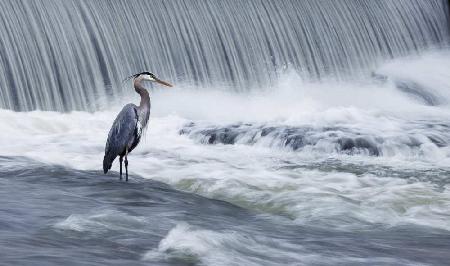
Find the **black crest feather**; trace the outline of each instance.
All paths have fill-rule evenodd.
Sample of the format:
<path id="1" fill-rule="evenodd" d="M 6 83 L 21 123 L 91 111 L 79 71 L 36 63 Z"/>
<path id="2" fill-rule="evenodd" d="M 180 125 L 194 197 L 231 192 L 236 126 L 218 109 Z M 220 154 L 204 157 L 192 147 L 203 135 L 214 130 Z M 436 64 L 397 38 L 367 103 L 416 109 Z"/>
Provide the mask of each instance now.
<path id="1" fill-rule="evenodd" d="M 131 79 L 137 78 L 138 76 L 143 75 L 149 75 L 154 78 L 155 78 L 155 75 L 153 73 L 149 72 L 145 71 L 147 72 L 143 72 L 132 75 L 124 79 L 122 82 L 123 83 Z"/>

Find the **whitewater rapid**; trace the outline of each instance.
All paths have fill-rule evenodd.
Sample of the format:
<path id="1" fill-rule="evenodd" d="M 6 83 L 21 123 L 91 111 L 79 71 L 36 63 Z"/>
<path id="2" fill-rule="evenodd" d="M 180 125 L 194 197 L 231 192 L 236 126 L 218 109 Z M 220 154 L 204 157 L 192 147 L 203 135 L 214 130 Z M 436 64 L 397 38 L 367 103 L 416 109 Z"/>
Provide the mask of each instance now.
<path id="1" fill-rule="evenodd" d="M 219 199 L 259 212 L 288 218 L 295 224 L 312 225 L 324 228 L 331 227 L 341 230 L 363 230 L 381 226 L 387 228 L 400 225 L 417 225 L 446 230 L 450 230 L 448 215 L 450 204 L 449 182 L 450 166 L 450 110 L 449 105 L 427 106 L 421 100 L 398 89 L 393 82 L 374 81 L 339 83 L 334 82 L 306 83 L 296 73 L 288 72 L 283 75 L 275 89 L 237 94 L 217 88 L 206 91 L 181 84 L 173 89 L 152 88 L 152 113 L 146 136 L 129 158 L 131 173 L 169 184 L 175 188 L 214 199 Z M 137 101 L 138 97 L 130 88 L 130 94 L 114 102 L 103 111 L 62 113 L 37 111 L 27 112 L 0 111 L 1 130 L 0 134 L 0 156 L 21 156 L 52 165 L 59 165 L 80 170 L 100 170 L 108 130 L 123 103 Z M 389 78 L 408 78 L 432 87 L 435 94 L 444 99 L 450 89 L 450 75 L 444 71 L 426 71 L 425 62 L 434 68 L 438 62 L 441 70 L 448 65 L 448 52 L 442 52 L 414 58 L 400 59 L 380 68 L 380 72 L 388 74 Z M 262 136 L 258 126 L 275 127 L 307 128 L 316 141 L 293 150 L 279 134 Z M 209 146 L 203 130 L 237 124 L 251 129 L 256 139 L 248 141 L 248 131 L 237 135 L 233 145 L 218 143 Z M 363 147 L 341 151 L 331 139 L 336 137 L 382 140 L 376 157 Z M 180 131 L 193 124 L 197 131 L 184 134 Z M 112 181 L 117 179 L 117 161 L 110 176 Z M 415 73 L 402 71 L 404 62 Z M 183 225 L 175 230 L 187 230 Z M 164 249 L 167 241 L 159 248 Z"/>

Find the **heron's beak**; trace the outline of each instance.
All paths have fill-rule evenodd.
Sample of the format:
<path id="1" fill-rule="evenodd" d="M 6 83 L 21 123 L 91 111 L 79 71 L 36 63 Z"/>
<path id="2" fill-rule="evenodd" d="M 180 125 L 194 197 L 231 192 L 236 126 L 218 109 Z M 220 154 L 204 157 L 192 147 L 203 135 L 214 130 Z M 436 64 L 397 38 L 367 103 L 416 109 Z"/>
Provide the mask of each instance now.
<path id="1" fill-rule="evenodd" d="M 156 79 L 154 81 L 161 84 L 165 86 L 172 87 L 174 86 L 169 83 L 164 81 L 163 81 L 159 79 L 154 78 Z"/>

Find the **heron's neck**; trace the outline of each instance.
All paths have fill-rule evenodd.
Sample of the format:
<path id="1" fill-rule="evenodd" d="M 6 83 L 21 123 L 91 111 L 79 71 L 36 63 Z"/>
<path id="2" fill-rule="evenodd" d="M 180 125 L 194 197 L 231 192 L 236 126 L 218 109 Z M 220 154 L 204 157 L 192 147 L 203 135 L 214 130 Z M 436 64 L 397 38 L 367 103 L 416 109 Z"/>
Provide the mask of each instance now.
<path id="1" fill-rule="evenodd" d="M 145 127 L 148 121 L 150 112 L 150 99 L 148 91 L 145 88 L 142 84 L 140 79 L 136 79 L 134 82 L 135 91 L 139 94 L 141 98 L 140 103 L 138 108 L 139 110 L 139 119 L 142 125 L 142 127 Z"/>

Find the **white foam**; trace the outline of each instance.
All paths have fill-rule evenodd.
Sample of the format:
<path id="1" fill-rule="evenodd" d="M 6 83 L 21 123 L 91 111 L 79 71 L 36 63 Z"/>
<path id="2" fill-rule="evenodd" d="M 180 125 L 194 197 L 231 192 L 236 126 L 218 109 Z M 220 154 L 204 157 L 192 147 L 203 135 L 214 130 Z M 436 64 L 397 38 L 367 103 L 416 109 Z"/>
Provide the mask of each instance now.
<path id="1" fill-rule="evenodd" d="M 388 63 L 380 67 L 376 72 L 386 76 L 392 80 L 392 79 L 400 81 L 412 81 L 422 86 L 431 93 L 439 97 L 443 103 L 450 104 L 450 51 L 440 51 L 438 52 L 434 51 L 419 55 L 401 58 Z"/>
<path id="2" fill-rule="evenodd" d="M 305 265 L 320 264 L 326 261 L 331 265 L 346 263 L 391 264 L 400 262 L 409 265 L 413 262 L 407 260 L 373 256 L 369 258 L 352 257 L 346 254 L 331 254 L 330 252 L 325 256 L 317 254 L 317 250 L 302 246 L 297 243 L 293 244 L 288 242 L 273 238 L 253 235 L 242 230 L 238 232 L 229 230 L 225 231 L 219 231 L 207 230 L 195 227 L 186 223 L 179 223 L 172 229 L 168 233 L 160 242 L 157 248 L 149 251 L 142 257 L 142 260 L 150 262 L 160 262 L 161 260 L 172 261 L 177 261 L 184 263 L 207 265 L 256 265 Z M 310 241 L 307 237 L 305 243 Z M 317 241 L 317 239 L 311 239 L 311 241 Z"/>
<path id="3" fill-rule="evenodd" d="M 245 122 L 275 122 L 294 125 L 304 124 L 368 122 L 382 115 L 409 117 L 410 112 L 420 113 L 425 112 L 420 116 L 434 113 L 434 111 L 413 100 L 390 84 L 382 85 L 370 83 L 340 83 L 332 82 L 310 83 L 304 82 L 297 74 L 290 72 L 281 77 L 279 83 L 275 88 L 259 91 L 251 91 L 247 93 L 237 93 L 221 90 L 201 90 L 188 87 L 178 87 L 168 90 L 157 90 L 152 93 L 152 101 L 153 105 L 152 114 L 156 116 L 165 116 L 170 114 L 193 120 L 204 120 L 219 123 L 230 123 L 238 121 Z"/>
<path id="4" fill-rule="evenodd" d="M 98 234 L 111 230 L 121 229 L 120 230 L 138 231 L 147 224 L 144 217 L 132 216 L 119 211 L 111 210 L 105 209 L 107 210 L 97 210 L 84 214 L 73 214 L 61 221 L 55 224 L 54 227 L 63 230 L 67 230 L 81 232 L 88 232 Z"/>
<path id="5" fill-rule="evenodd" d="M 256 239 L 249 235 L 243 235 L 233 231 L 227 231 L 221 232 L 196 228 L 186 223 L 180 223 L 170 230 L 166 237 L 161 240 L 157 248 L 148 252 L 143 256 L 143 260 L 150 261 L 161 259 L 170 260 L 177 259 L 185 261 L 200 262 L 206 265 L 260 265 L 263 263 L 270 265 L 280 264 L 280 258 L 284 261 L 299 262 L 303 261 L 309 256 L 305 254 L 301 255 L 302 248 L 298 246 L 290 246 L 290 244 L 268 239 L 263 237 Z M 288 250 L 296 247 L 296 252 L 280 251 L 284 249 Z M 253 256 L 248 256 L 248 254 L 253 254 Z"/>

